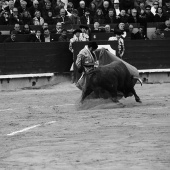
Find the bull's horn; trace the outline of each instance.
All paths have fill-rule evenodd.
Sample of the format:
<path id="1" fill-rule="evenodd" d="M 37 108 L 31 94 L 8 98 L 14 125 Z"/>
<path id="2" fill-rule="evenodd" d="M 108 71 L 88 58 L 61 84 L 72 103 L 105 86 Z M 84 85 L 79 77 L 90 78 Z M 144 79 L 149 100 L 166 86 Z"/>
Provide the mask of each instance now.
<path id="1" fill-rule="evenodd" d="M 134 77 L 132 78 L 137 79 L 140 83 L 142 87 L 143 82 L 142 81 L 139 77 Z"/>

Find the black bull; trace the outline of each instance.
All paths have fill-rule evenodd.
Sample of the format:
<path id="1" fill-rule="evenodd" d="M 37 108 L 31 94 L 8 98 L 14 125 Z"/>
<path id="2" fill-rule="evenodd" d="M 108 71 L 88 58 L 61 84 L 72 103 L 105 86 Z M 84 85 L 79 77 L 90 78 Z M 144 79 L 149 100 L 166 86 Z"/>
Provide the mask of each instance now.
<path id="1" fill-rule="evenodd" d="M 129 96 L 130 96 L 134 95 L 136 102 L 141 102 L 140 98 L 139 97 L 136 93 L 134 87 L 138 79 L 136 79 L 132 76 L 124 63 L 120 61 L 115 61 L 111 63 L 103 66 L 101 66 L 88 73 L 85 74 L 86 82 L 84 87 L 82 90 L 82 95 L 81 102 L 90 94 L 93 92 L 96 94 L 102 89 L 102 90 L 106 90 L 110 94 L 112 99 L 114 102 L 118 102 L 117 96 L 118 91 L 122 93 L 125 98 Z"/>

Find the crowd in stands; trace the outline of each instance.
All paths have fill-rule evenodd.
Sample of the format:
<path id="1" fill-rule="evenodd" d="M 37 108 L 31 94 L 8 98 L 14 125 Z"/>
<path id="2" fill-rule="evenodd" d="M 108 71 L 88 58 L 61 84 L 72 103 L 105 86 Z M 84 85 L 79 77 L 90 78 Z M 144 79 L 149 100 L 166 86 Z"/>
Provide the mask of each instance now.
<path id="1" fill-rule="evenodd" d="M 114 32 L 121 31 L 122 38 L 126 37 L 127 32 L 131 32 L 131 39 L 147 39 L 146 31 L 147 23 L 152 22 L 158 22 L 163 23 L 157 27 L 152 39 L 162 39 L 163 35 L 161 31 L 170 31 L 170 0 L 69 0 L 66 6 L 62 0 L 8 0 L 10 1 L 2 0 L 0 2 L 0 25 L 14 25 L 14 27 L 11 31 L 11 39 L 9 38 L 4 42 L 15 42 L 15 34 L 30 34 L 29 42 L 50 42 L 55 41 L 51 34 L 61 34 L 57 41 L 70 41 L 70 49 L 73 53 L 72 45 L 74 41 L 89 41 L 89 36 L 90 32 L 94 33 L 101 32 Z M 140 25 L 138 29 L 134 34 L 133 29 L 133 23 L 139 23 Z M 79 25 L 78 29 L 65 29 L 69 25 Z M 33 30 L 29 27 L 32 25 L 41 26 L 41 29 Z M 72 39 L 70 40 L 67 35 L 69 33 L 73 33 Z M 54 25 L 55 27 L 51 30 L 49 29 L 49 25 Z M 116 24 L 115 28 L 110 27 L 111 24 Z M 89 25 L 94 25 L 90 30 Z"/>

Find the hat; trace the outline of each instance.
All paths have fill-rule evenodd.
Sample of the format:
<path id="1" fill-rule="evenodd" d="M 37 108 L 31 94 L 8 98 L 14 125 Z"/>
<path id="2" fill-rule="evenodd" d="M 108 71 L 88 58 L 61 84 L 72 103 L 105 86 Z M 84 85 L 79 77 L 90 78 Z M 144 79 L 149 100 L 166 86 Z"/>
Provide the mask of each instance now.
<path id="1" fill-rule="evenodd" d="M 89 10 L 88 8 L 84 11 L 90 13 L 90 9 Z"/>
<path id="2" fill-rule="evenodd" d="M 15 30 L 12 30 L 11 33 L 11 35 L 16 34 L 17 34 L 19 33 Z"/>
<path id="3" fill-rule="evenodd" d="M 85 25 L 80 25 L 79 28 L 82 29 L 83 28 L 87 30 L 89 29 L 89 27 Z"/>
<path id="4" fill-rule="evenodd" d="M 27 2 L 25 1 L 21 1 L 20 4 L 27 5 Z"/>
<path id="5" fill-rule="evenodd" d="M 77 14 L 78 14 L 78 10 L 77 9 L 73 9 L 72 13 Z"/>
<path id="6" fill-rule="evenodd" d="M 73 34 L 76 34 L 77 32 L 81 33 L 83 32 L 79 29 L 77 29 L 73 31 Z"/>
<path id="7" fill-rule="evenodd" d="M 119 4 L 119 0 L 114 0 L 114 4 Z"/>
<path id="8" fill-rule="evenodd" d="M 115 29 L 114 34 L 118 35 L 122 35 L 124 33 L 120 30 L 116 30 Z"/>
<path id="9" fill-rule="evenodd" d="M 145 8 L 145 9 L 149 9 L 150 11 L 151 7 L 150 5 L 146 5 Z"/>
<path id="10" fill-rule="evenodd" d="M 14 4 L 14 1 L 10 0 L 8 3 L 8 5 L 11 4 L 9 5 Z"/>
<path id="11" fill-rule="evenodd" d="M 38 4 L 40 3 L 36 0 L 34 0 L 33 3 L 34 4 Z"/>

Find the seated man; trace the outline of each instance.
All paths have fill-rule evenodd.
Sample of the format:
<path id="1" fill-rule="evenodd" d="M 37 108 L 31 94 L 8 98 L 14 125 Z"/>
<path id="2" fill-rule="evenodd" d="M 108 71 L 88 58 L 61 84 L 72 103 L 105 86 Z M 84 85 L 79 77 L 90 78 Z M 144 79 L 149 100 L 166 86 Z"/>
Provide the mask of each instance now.
<path id="1" fill-rule="evenodd" d="M 67 30 L 66 29 L 62 29 L 61 34 L 58 40 L 60 42 L 69 42 L 69 38 L 67 36 Z"/>
<path id="2" fill-rule="evenodd" d="M 154 33 L 152 34 L 150 39 L 153 40 L 160 40 L 165 39 L 164 34 L 165 33 L 161 33 L 161 31 L 159 27 L 156 27 L 156 29 Z"/>
<path id="3" fill-rule="evenodd" d="M 11 31 L 10 37 L 9 37 L 4 40 L 4 44 L 5 43 L 17 42 L 16 39 L 17 31 L 13 30 L 14 31 Z"/>
<path id="4" fill-rule="evenodd" d="M 48 28 L 45 28 L 43 34 L 42 42 L 51 42 L 55 41 L 50 32 Z"/>

